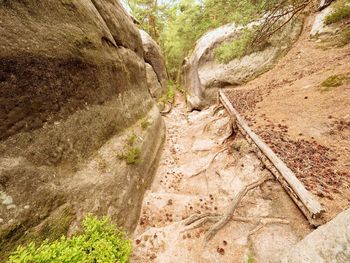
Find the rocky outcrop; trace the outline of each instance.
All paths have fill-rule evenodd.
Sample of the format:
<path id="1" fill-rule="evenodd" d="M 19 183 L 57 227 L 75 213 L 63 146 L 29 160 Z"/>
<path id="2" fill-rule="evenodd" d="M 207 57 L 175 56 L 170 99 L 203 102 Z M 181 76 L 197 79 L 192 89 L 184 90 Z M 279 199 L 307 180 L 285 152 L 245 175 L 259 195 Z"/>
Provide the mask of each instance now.
<path id="1" fill-rule="evenodd" d="M 142 30 L 140 30 L 140 34 L 142 39 L 143 49 L 144 54 L 145 62 L 151 65 L 156 75 L 161 87 L 161 90 L 156 92 L 157 95 L 166 93 L 167 87 L 168 78 L 166 69 L 165 65 L 165 61 L 161 51 L 161 49 L 158 44 L 154 41 L 148 33 Z M 153 73 L 152 73 L 148 71 L 148 75 L 149 82 L 153 82 Z M 153 87 L 153 91 L 157 88 Z"/>
<path id="2" fill-rule="evenodd" d="M 288 263 L 310 262 L 327 263 L 341 263 L 350 262 L 350 209 L 341 213 L 334 219 L 325 225 L 322 226 L 310 234 L 304 239 L 278 257 L 279 259 L 273 262 Z"/>
<path id="3" fill-rule="evenodd" d="M 146 63 L 146 68 L 147 84 L 148 88 L 149 86 L 149 91 L 152 97 L 155 98 L 161 98 L 165 91 L 162 87 L 158 80 L 157 76 L 153 69 L 153 68 L 150 64 Z"/>
<path id="4" fill-rule="evenodd" d="M 75 232 L 82 217 L 88 212 L 99 215 L 109 215 L 112 220 L 132 232 L 137 222 L 144 191 L 150 183 L 164 136 L 164 125 L 157 108 L 148 91 L 142 43 L 138 30 L 119 3 L 113 0 L 79 0 L 75 1 L 57 0 L 24 0 L 20 1 L 0 1 L 0 193 L 0 261 L 4 261 L 5 256 L 18 245 L 32 240 L 37 241 L 56 238 L 63 234 Z M 127 151 L 126 142 L 131 133 L 137 136 L 133 147 L 141 149 L 135 165 L 128 165 L 117 157 L 120 152 Z"/>
<path id="5" fill-rule="evenodd" d="M 330 5 L 334 0 L 321 0 L 319 4 L 319 6 L 318 10 L 322 10 Z"/>
<path id="6" fill-rule="evenodd" d="M 192 54 L 185 63 L 184 68 L 184 84 L 189 95 L 187 96 L 189 110 L 196 109 L 200 109 L 211 103 L 216 99 L 217 89 L 229 85 L 240 85 L 256 77 L 260 74 L 270 69 L 281 54 L 288 49 L 301 32 L 302 24 L 300 20 L 294 20 L 294 22 L 290 23 L 272 37 L 270 45 L 262 51 L 253 53 L 240 59 L 235 59 L 226 64 L 222 64 L 216 60 L 214 53 L 215 49 L 223 43 L 229 42 L 238 38 L 245 29 L 258 25 L 261 22 L 253 22 L 244 27 L 233 24 L 226 25 L 211 31 L 198 40 L 195 48 Z"/>
<path id="7" fill-rule="evenodd" d="M 334 28 L 325 24 L 325 18 L 334 10 L 332 6 L 328 6 L 328 7 L 324 9 L 316 15 L 310 34 L 310 37 L 313 38 L 318 38 L 328 34 L 333 34 L 335 33 L 337 29 Z"/>

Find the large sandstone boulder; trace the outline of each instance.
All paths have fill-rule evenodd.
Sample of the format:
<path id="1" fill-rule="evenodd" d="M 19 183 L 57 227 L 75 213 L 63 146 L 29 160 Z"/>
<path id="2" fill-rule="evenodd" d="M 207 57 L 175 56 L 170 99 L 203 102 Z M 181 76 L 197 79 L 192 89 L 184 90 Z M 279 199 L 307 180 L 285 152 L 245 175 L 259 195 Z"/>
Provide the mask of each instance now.
<path id="1" fill-rule="evenodd" d="M 152 180 L 152 175 L 157 165 L 157 159 L 164 136 L 164 126 L 158 110 L 148 91 L 142 43 L 138 30 L 119 3 L 114 0 L 23 0 L 19 1 L 0 1 L 0 216 L 0 262 L 4 261 L 8 253 L 18 245 L 33 240 L 54 239 L 66 233 L 75 233 L 82 217 L 88 212 L 99 215 L 109 215 L 112 220 L 131 232 L 136 225 L 144 192 Z M 127 150 L 127 139 L 134 133 L 137 139 L 133 145 L 142 151 L 136 164 L 130 165 L 118 158 L 119 153 Z M 141 125 L 147 119 L 148 126 Z"/>
<path id="2" fill-rule="evenodd" d="M 288 49 L 301 32 L 302 24 L 300 20 L 295 20 L 287 25 L 271 39 L 271 45 L 266 48 L 262 51 L 250 54 L 240 59 L 235 59 L 226 64 L 219 63 L 214 55 L 215 49 L 223 43 L 229 42 L 239 37 L 245 29 L 250 28 L 257 25 L 262 22 L 253 22 L 244 27 L 233 24 L 228 24 L 211 31 L 198 40 L 194 50 L 190 57 L 185 61 L 184 70 L 184 84 L 188 93 L 187 101 L 189 110 L 196 109 L 200 109 L 211 103 L 216 99 L 217 89 L 229 85 L 240 85 L 254 78 L 273 67 L 274 63 L 281 54 Z"/>
<path id="3" fill-rule="evenodd" d="M 350 208 L 340 214 L 334 219 L 325 225 L 320 227 L 294 246 L 290 248 L 279 256 L 272 262 L 287 263 L 343 263 L 350 262 Z"/>
<path id="4" fill-rule="evenodd" d="M 168 80 L 167 71 L 166 72 L 165 62 L 161 49 L 159 46 L 152 38 L 148 33 L 142 30 L 140 30 L 140 34 L 142 39 L 143 49 L 145 61 L 146 62 L 151 65 L 162 88 L 160 92 L 156 92 L 162 94 L 166 93 Z M 153 73 L 150 73 L 152 74 L 147 76 L 152 82 Z"/>

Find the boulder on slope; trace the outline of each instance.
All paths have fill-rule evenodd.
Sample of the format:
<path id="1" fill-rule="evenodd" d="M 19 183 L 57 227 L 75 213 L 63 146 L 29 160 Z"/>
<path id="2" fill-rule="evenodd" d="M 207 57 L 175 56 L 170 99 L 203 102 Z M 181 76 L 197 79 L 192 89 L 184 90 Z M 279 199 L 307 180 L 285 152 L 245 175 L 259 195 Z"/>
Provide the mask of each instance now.
<path id="1" fill-rule="evenodd" d="M 281 55 L 287 50 L 300 34 L 302 28 L 302 24 L 300 20 L 294 20 L 274 35 L 269 46 L 262 51 L 256 52 L 239 59 L 234 59 L 226 64 L 219 63 L 214 55 L 215 49 L 223 43 L 229 42 L 240 37 L 240 36 L 245 29 L 258 25 L 262 22 L 253 22 L 245 26 L 237 26 L 234 24 L 228 24 L 213 30 L 207 33 L 197 41 L 195 48 L 190 57 L 185 61 L 184 70 L 184 84 L 188 93 L 187 101 L 189 110 L 196 109 L 200 109 L 212 103 L 216 100 L 217 94 L 217 89 L 229 85 L 240 85 L 254 78 L 270 69 Z"/>

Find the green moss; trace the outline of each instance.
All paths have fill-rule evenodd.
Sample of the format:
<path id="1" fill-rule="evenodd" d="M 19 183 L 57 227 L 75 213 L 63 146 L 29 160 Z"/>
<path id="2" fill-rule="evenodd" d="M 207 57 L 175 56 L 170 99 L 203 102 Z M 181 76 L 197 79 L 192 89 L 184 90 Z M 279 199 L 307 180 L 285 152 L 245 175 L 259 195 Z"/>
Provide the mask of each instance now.
<path id="1" fill-rule="evenodd" d="M 346 1 L 339 1 L 334 7 L 334 11 L 327 15 L 325 19 L 325 22 L 327 25 L 339 22 L 345 19 L 350 18 L 350 1 L 348 0 Z"/>

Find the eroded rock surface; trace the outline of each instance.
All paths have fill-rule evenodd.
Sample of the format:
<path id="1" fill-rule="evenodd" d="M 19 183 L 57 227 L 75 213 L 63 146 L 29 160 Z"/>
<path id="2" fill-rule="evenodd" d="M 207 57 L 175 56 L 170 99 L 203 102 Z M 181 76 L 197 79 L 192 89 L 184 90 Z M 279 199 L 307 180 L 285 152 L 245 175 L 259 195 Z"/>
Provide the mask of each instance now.
<path id="1" fill-rule="evenodd" d="M 334 219 L 316 230 L 310 234 L 304 239 L 281 255 L 279 260 L 275 262 L 288 263 L 310 262 L 329 263 L 341 263 L 350 262 L 350 208 L 340 214 Z"/>
<path id="2" fill-rule="evenodd" d="M 166 69 L 165 65 L 165 61 L 160 47 L 159 46 L 151 37 L 148 33 L 140 29 L 140 33 L 142 40 L 144 56 L 146 62 L 151 65 L 157 77 L 162 89 L 158 92 L 156 93 L 162 93 L 162 94 L 166 93 L 167 87 L 168 78 Z M 153 77 L 148 74 L 148 78 L 152 78 Z"/>
<path id="3" fill-rule="evenodd" d="M 44 1 L 27 0 L 23 1 L 0 1 L 0 8 L 0 193 L 0 262 L 19 244 L 32 240 L 39 241 L 46 238 L 56 238 L 66 233 L 76 231 L 79 222 L 87 211 L 99 215 L 109 215 L 113 221 L 130 231 L 134 229 L 139 213 L 143 193 L 151 181 L 164 135 L 164 125 L 159 113 L 148 91 L 142 43 L 139 31 L 119 3 L 111 0 L 79 0 L 75 1 L 51 0 Z M 142 151 L 138 164 L 128 165 L 117 157 L 119 152 L 125 151 L 127 138 L 132 134 L 136 135 L 135 146 Z M 147 120 L 147 125 L 140 125 Z"/>
<path id="4" fill-rule="evenodd" d="M 323 35 L 328 34 L 332 34 L 336 32 L 336 29 L 331 26 L 326 25 L 325 22 L 325 18 L 334 10 L 332 6 L 328 6 L 328 7 L 324 9 L 316 16 L 310 33 L 310 37 L 313 38 L 317 38 Z"/>
<path id="5" fill-rule="evenodd" d="M 295 20 L 277 34 L 275 34 L 271 40 L 272 44 L 263 50 L 246 56 L 240 59 L 234 59 L 227 64 L 223 64 L 217 61 L 214 54 L 215 49 L 223 43 L 230 42 L 239 37 L 245 29 L 258 25 L 261 22 L 253 22 L 244 27 L 233 24 L 225 25 L 209 32 L 199 39 L 191 56 L 186 62 L 184 66 L 184 84 L 189 94 L 187 98 L 189 110 L 202 108 L 216 100 L 216 94 L 217 88 L 221 88 L 228 85 L 240 85 L 268 70 L 272 67 L 279 56 L 288 49 L 295 39 L 299 36 L 302 26 L 300 21 Z"/>

